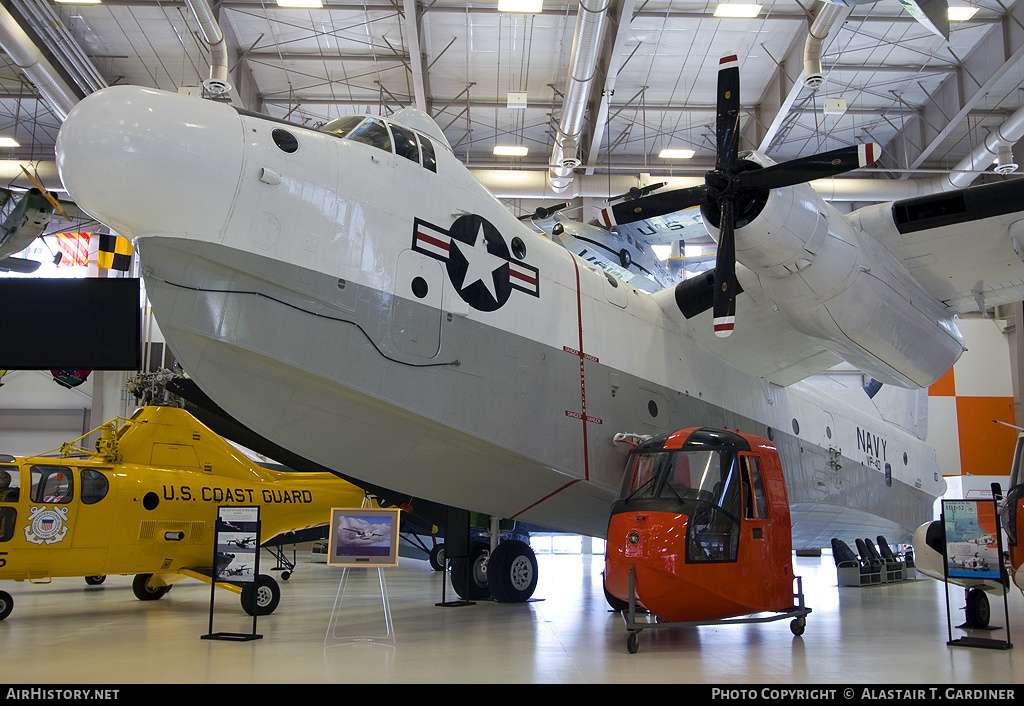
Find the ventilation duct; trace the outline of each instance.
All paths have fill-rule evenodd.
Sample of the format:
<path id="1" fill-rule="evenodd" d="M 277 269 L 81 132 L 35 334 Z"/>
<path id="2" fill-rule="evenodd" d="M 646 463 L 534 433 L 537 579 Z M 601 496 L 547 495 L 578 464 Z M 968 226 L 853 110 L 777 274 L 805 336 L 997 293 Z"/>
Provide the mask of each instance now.
<path id="1" fill-rule="evenodd" d="M 44 57 L 29 37 L 6 8 L 0 5 L 0 46 L 37 89 L 43 99 L 50 107 L 60 120 L 64 119 L 77 102 L 78 98 L 73 91 L 60 77 L 54 68 Z"/>
<path id="2" fill-rule="evenodd" d="M 579 144 L 583 129 L 587 101 L 597 68 L 599 48 L 610 0 L 581 0 L 578 11 L 566 91 L 561 117 L 549 165 L 548 181 L 554 193 L 563 193 L 573 181 L 573 170 L 580 165 Z"/>
<path id="3" fill-rule="evenodd" d="M 210 48 L 210 77 L 203 82 L 204 88 L 209 92 L 217 95 L 227 93 L 231 87 L 228 70 L 228 55 L 225 38 L 208 3 L 204 0 L 185 0 L 199 24 L 204 37 Z"/>

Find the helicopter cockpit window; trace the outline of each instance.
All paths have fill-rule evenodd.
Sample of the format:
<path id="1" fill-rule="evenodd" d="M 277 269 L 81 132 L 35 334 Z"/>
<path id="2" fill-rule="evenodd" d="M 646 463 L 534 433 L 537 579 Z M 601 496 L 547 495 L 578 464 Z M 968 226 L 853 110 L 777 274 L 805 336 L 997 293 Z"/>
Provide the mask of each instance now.
<path id="1" fill-rule="evenodd" d="M 743 469 L 743 494 L 744 516 L 748 519 L 768 519 L 767 501 L 765 493 L 763 480 L 757 458 L 752 456 L 742 456 L 741 461 Z"/>
<path id="2" fill-rule="evenodd" d="M 350 132 L 347 136 L 349 140 L 366 144 L 373 146 L 388 152 L 392 152 L 392 144 L 390 132 L 386 124 L 381 120 L 374 118 L 366 118 L 358 127 Z"/>
<path id="3" fill-rule="evenodd" d="M 98 471 L 88 469 L 84 469 L 81 475 L 81 499 L 83 504 L 94 504 L 100 501 L 106 496 L 109 489 L 109 483 L 106 477 Z"/>
<path id="4" fill-rule="evenodd" d="M 20 496 L 20 478 L 19 467 L 16 465 L 0 465 L 0 503 L 13 503 L 18 501 Z"/>
<path id="5" fill-rule="evenodd" d="M 71 502 L 73 498 L 73 480 L 70 468 L 57 466 L 32 466 L 31 471 L 31 502 L 44 503 L 63 504 Z"/>

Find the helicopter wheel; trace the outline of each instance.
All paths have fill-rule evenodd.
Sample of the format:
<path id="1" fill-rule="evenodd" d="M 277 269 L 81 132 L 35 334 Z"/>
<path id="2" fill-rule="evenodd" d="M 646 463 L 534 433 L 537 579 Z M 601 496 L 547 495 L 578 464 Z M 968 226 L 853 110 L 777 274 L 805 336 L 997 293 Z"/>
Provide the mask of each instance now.
<path id="1" fill-rule="evenodd" d="M 790 629 L 794 636 L 801 636 L 804 632 L 806 624 L 806 619 L 802 617 L 793 620 L 790 624 Z"/>
<path id="2" fill-rule="evenodd" d="M 973 588 L 968 590 L 966 601 L 966 627 L 971 628 L 983 629 L 988 627 L 990 616 L 990 608 L 988 599 L 986 594 L 982 589 Z"/>
<path id="3" fill-rule="evenodd" d="M 626 643 L 628 652 L 631 654 L 637 653 L 639 646 L 639 633 L 635 631 L 628 632 Z"/>
<path id="4" fill-rule="evenodd" d="M 4 620 L 9 616 L 13 609 L 13 597 L 8 593 L 4 591 L 0 591 L 0 620 Z"/>
<path id="5" fill-rule="evenodd" d="M 253 615 L 254 590 L 255 594 L 256 616 L 268 615 L 274 612 L 280 601 L 280 590 L 276 581 L 271 577 L 265 574 L 260 574 L 255 582 L 245 584 L 241 594 L 241 605 L 247 614 Z"/>
<path id="6" fill-rule="evenodd" d="M 153 588 L 148 587 L 148 583 L 154 574 L 139 574 L 134 577 L 132 587 L 134 595 L 140 600 L 146 601 L 159 599 L 171 589 L 170 585 Z"/>
<path id="7" fill-rule="evenodd" d="M 631 255 L 628 250 L 622 249 L 619 254 L 620 256 L 620 262 L 623 267 L 628 269 L 632 262 Z"/>
<path id="8" fill-rule="evenodd" d="M 87 585 L 94 586 L 101 585 L 105 580 L 107 576 L 86 576 L 85 581 Z"/>

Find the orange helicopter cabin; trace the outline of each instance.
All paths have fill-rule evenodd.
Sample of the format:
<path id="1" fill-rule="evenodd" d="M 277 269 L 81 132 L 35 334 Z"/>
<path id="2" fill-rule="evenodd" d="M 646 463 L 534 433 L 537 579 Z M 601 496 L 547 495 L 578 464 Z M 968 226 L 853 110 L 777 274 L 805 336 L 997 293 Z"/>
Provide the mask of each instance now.
<path id="1" fill-rule="evenodd" d="M 767 440 L 751 434 L 711 428 L 689 428 L 646 440 L 631 451 L 618 497 L 612 508 L 607 537 L 605 582 L 608 594 L 627 603 L 629 596 L 629 573 L 633 568 L 635 602 L 663 620 L 687 622 L 710 621 L 768 611 L 785 611 L 794 607 L 791 520 L 781 461 L 775 447 Z"/>

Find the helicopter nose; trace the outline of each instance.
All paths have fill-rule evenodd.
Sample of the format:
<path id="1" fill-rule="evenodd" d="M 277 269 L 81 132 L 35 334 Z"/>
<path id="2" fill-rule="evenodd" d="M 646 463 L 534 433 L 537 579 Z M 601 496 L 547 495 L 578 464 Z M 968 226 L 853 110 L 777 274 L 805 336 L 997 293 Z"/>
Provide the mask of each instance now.
<path id="1" fill-rule="evenodd" d="M 118 86 L 104 89 L 83 99 L 69 114 L 59 132 L 56 147 L 57 166 L 64 188 L 81 209 L 122 235 L 132 237 L 144 233 L 171 233 L 209 238 L 222 229 L 236 189 L 243 156 L 243 136 L 239 114 L 229 106 L 202 99 L 133 86 Z"/>

